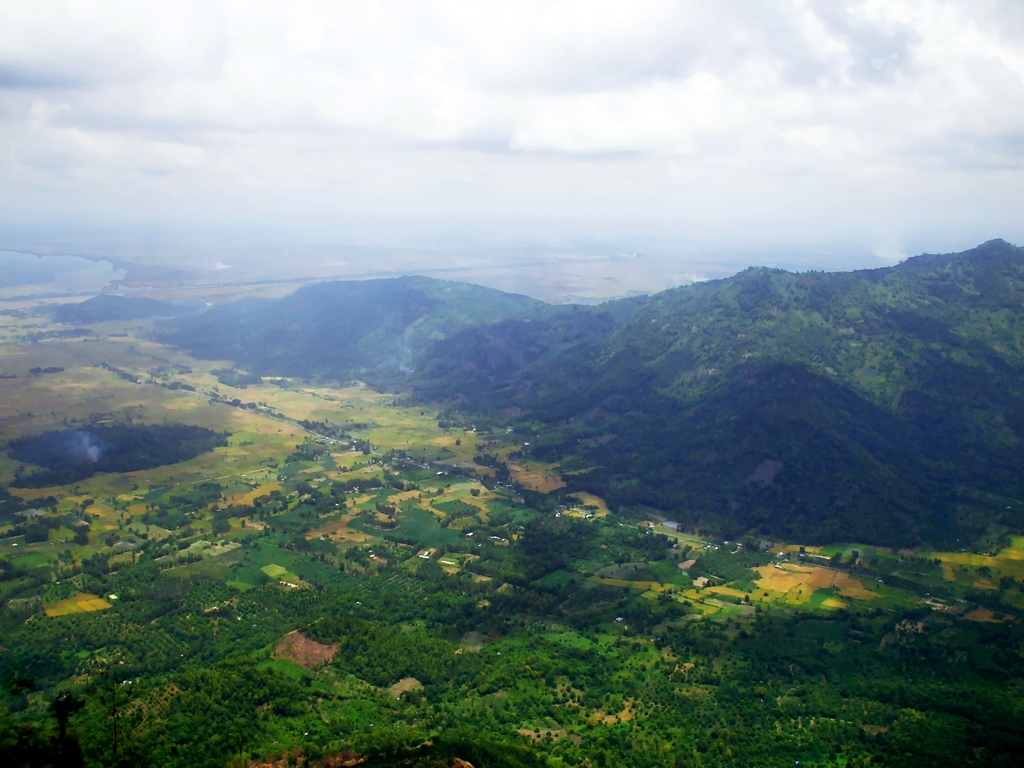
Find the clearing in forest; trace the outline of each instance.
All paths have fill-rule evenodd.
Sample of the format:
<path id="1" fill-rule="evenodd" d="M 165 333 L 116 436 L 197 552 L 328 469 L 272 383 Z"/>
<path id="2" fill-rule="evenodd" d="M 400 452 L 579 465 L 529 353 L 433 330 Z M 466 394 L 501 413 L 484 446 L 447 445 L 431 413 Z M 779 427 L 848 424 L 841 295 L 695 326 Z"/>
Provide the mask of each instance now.
<path id="1" fill-rule="evenodd" d="M 565 486 L 560 476 L 548 465 L 540 462 L 530 461 L 520 461 L 516 463 L 508 463 L 508 467 L 514 480 L 526 488 L 544 493 L 549 493 Z"/>
<path id="2" fill-rule="evenodd" d="M 423 689 L 422 684 L 416 678 L 410 677 L 406 677 L 389 687 L 389 692 L 392 697 L 399 699 L 403 693 Z"/>
<path id="3" fill-rule="evenodd" d="M 972 621 L 992 623 L 1000 623 L 1000 620 L 993 611 L 985 607 L 979 606 L 973 610 L 965 614 L 964 613 L 964 618 Z"/>
<path id="4" fill-rule="evenodd" d="M 605 517 L 611 512 L 603 498 L 590 493 L 584 492 L 577 492 L 568 495 L 576 498 L 585 507 L 594 507 L 593 513 L 598 517 Z"/>
<path id="5" fill-rule="evenodd" d="M 309 669 L 315 668 L 331 661 L 338 649 L 337 645 L 325 645 L 307 638 L 298 631 L 293 631 L 284 637 L 276 647 L 274 653 L 275 658 L 292 661 Z"/>

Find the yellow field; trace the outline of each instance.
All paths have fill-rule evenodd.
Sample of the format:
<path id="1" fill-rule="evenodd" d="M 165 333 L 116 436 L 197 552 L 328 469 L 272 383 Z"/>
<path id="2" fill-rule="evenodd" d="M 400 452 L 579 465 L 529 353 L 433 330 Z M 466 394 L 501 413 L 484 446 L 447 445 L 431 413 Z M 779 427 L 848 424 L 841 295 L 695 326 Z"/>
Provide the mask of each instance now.
<path id="1" fill-rule="evenodd" d="M 403 491 L 388 497 L 388 502 L 396 505 L 404 501 L 415 498 L 419 498 L 422 492 L 418 490 L 410 490 L 408 491 Z"/>
<path id="2" fill-rule="evenodd" d="M 256 498 L 270 493 L 276 490 L 282 490 L 280 483 L 275 480 L 261 485 L 247 493 L 234 494 L 226 499 L 227 504 L 251 506 Z"/>
<path id="3" fill-rule="evenodd" d="M 1024 536 L 1013 536 L 1010 541 L 1010 545 L 993 556 L 963 552 L 925 552 L 923 556 L 940 560 L 944 581 L 955 582 L 981 589 L 996 589 L 998 580 L 1005 575 L 1017 579 L 1024 579 Z M 990 577 L 980 577 L 976 570 L 985 566 L 992 572 Z"/>
<path id="4" fill-rule="evenodd" d="M 112 608 L 111 604 L 95 595 L 84 593 L 80 593 L 71 598 L 43 606 L 47 616 L 58 616 L 71 614 L 92 612 Z"/>
<path id="5" fill-rule="evenodd" d="M 610 510 L 604 500 L 600 497 L 590 493 L 584 492 L 577 492 L 568 495 L 579 500 L 583 506 L 594 507 L 597 509 L 592 513 L 599 517 L 604 517 L 610 514 Z"/>
<path id="6" fill-rule="evenodd" d="M 804 552 L 811 554 L 821 554 L 821 550 L 820 547 L 810 546 L 802 547 L 796 544 L 785 544 L 768 550 L 773 554 L 794 554 L 799 553 L 802 548 Z"/>
<path id="7" fill-rule="evenodd" d="M 819 589 L 838 588 L 842 597 L 864 600 L 870 600 L 878 597 L 877 593 L 865 589 L 861 581 L 851 577 L 847 574 L 820 567 L 786 563 L 780 569 L 773 566 L 762 566 L 753 569 L 760 575 L 757 584 L 760 591 L 750 596 L 752 600 L 764 602 L 781 602 L 792 605 L 797 605 L 809 602 L 813 593 Z M 825 601 L 826 607 L 844 607 L 842 601 L 831 598 Z M 764 592 L 770 593 L 766 598 Z"/>
<path id="8" fill-rule="evenodd" d="M 419 506 L 423 509 L 443 518 L 448 517 L 447 513 L 437 509 L 435 505 L 455 500 L 471 505 L 478 509 L 477 517 L 485 524 L 489 521 L 490 510 L 485 500 L 497 498 L 497 494 L 488 490 L 475 481 L 458 483 L 437 496 L 422 496 Z M 465 518 L 458 521 L 455 527 L 459 528 L 472 524 L 473 518 Z M 476 490 L 479 495 L 473 496 L 471 490 Z"/>
<path id="9" fill-rule="evenodd" d="M 338 520 L 328 522 L 321 526 L 312 530 L 307 534 L 307 538 L 312 539 L 323 536 L 336 544 L 359 544 L 364 543 L 373 539 L 369 535 L 348 527 L 348 523 L 357 515 L 353 514 L 345 514 Z"/>
<path id="10" fill-rule="evenodd" d="M 635 589 L 657 593 L 664 591 L 666 587 L 658 582 L 646 581 L 634 581 L 612 578 L 596 578 L 598 582 L 604 585 Z"/>
<path id="11" fill-rule="evenodd" d="M 509 469 L 515 481 L 529 489 L 545 493 L 549 493 L 565 486 L 565 484 L 552 466 L 533 461 L 508 462 Z"/>
<path id="12" fill-rule="evenodd" d="M 982 622 L 999 623 L 999 620 L 995 618 L 993 611 L 984 607 L 979 607 L 963 615 L 968 620 Z"/>
<path id="13" fill-rule="evenodd" d="M 724 595 L 740 599 L 748 596 L 747 593 L 725 586 L 715 586 L 713 587 L 708 587 L 704 592 L 719 595 Z"/>

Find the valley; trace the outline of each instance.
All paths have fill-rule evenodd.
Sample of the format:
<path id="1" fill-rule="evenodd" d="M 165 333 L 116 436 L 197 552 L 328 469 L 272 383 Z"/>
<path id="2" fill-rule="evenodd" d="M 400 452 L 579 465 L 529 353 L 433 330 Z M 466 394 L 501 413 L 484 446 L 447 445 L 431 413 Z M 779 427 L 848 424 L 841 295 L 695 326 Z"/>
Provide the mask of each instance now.
<path id="1" fill-rule="evenodd" d="M 564 343 L 527 354 L 518 369 L 463 365 L 452 398 L 439 397 L 437 366 L 476 332 L 507 339 L 555 311 L 513 298 L 491 308 L 482 332 L 460 310 L 417 325 L 419 338 L 402 331 L 414 371 L 352 370 L 335 379 L 321 374 L 314 335 L 302 374 L 187 350 L 166 318 L 95 319 L 73 335 L 49 313 L 21 304 L 0 316 L 0 494 L 0 675 L 6 680 L 0 740 L 27 755 L 73 747 L 55 740 L 51 703 L 62 693 L 82 702 L 69 736 L 90 765 L 261 765 L 355 759 L 366 765 L 422 764 L 457 757 L 474 765 L 927 765 L 1012 765 L 1020 745 L 1024 539 L 1015 522 L 1021 500 L 985 475 L 955 486 L 950 525 L 927 537 L 927 527 L 894 525 L 868 539 L 826 514 L 796 514 L 784 483 L 805 432 L 786 435 L 788 454 L 749 451 L 737 502 L 760 522 L 726 525 L 722 514 L 700 514 L 699 487 L 661 504 L 687 460 L 665 441 L 674 415 L 659 425 L 589 395 L 558 419 L 529 376 L 565 376 L 572 322 L 590 343 L 591 321 L 554 318 L 541 334 L 560 333 Z M 117 438 L 141 469 L 80 473 L 59 485 L 44 485 L 47 467 L 29 464 L 12 448 L 33 437 L 96 463 Z M 387 319 L 362 331 L 349 322 L 346 353 L 322 359 L 358 359 L 376 347 L 392 361 Z M 464 385 L 483 370 L 504 371 L 485 385 L 497 405 L 485 405 Z M 1013 418 L 993 427 L 1011 452 Z M 700 467 L 719 444 L 717 436 L 697 454 Z M 155 435 L 169 459 L 153 464 Z M 830 408 L 843 401 L 812 383 Z M 634 441 L 645 435 L 657 452 L 645 454 Z M 171 434 L 190 446 L 177 460 Z M 873 436 L 874 457 L 892 455 Z M 899 513 L 925 521 L 927 507 Z"/>

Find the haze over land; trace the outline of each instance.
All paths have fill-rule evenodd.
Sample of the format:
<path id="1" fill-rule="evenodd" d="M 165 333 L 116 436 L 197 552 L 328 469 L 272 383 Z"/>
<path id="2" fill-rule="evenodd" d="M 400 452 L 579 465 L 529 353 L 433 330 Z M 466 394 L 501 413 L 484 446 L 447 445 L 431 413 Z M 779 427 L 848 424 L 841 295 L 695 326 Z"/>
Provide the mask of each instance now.
<path id="1" fill-rule="evenodd" d="M 1024 12 L 1018 2 L 931 2 L 651 3 L 390 3 L 384 6 L 298 3 L 76 4 L 5 3 L 0 21 L 0 247 L 39 253 L 71 253 L 199 270 L 221 280 L 457 270 L 450 276 L 555 299 L 624 295 L 732 273 L 750 264 L 826 269 L 882 265 L 916 253 L 958 251 L 995 237 L 1022 243 L 1021 137 L 1024 133 Z M 610 268 L 604 286 L 587 279 L 593 262 L 636 252 L 648 260 L 628 270 Z M 529 290 L 533 272 L 553 290 Z"/>

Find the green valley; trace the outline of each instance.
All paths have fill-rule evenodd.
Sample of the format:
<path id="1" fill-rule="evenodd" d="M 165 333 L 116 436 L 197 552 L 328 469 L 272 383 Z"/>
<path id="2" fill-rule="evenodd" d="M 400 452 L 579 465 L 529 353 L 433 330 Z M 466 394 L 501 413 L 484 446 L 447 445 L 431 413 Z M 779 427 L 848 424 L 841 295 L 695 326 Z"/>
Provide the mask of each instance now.
<path id="1" fill-rule="evenodd" d="M 364 766 L 1011 766 L 1020 761 L 1024 666 L 1024 557 L 1020 300 L 1024 286 L 1024 253 L 996 241 L 964 254 L 922 257 L 872 273 L 796 274 L 767 270 L 595 307 L 553 306 L 480 288 L 418 278 L 309 286 L 282 299 L 230 302 L 183 317 L 145 302 L 121 309 L 115 296 L 76 312 L 35 304 L 0 313 L 0 598 L 0 749 L 9 765 Z M 86 325 L 88 333 L 62 335 L 61 316 Z"/>

